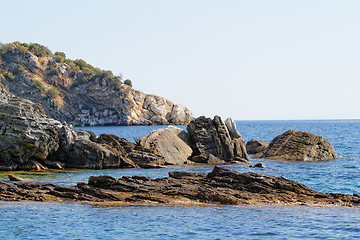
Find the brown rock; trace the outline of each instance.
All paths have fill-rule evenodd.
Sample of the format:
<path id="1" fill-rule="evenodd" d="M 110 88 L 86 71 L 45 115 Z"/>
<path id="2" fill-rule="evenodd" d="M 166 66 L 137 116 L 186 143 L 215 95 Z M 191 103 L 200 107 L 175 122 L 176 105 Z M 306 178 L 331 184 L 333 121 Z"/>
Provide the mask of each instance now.
<path id="1" fill-rule="evenodd" d="M 216 167 L 209 174 L 195 173 L 180 171 L 170 172 L 168 178 L 155 179 L 139 176 L 116 178 L 109 176 L 91 176 L 88 183 L 79 183 L 74 187 L 63 187 L 52 184 L 30 183 L 23 182 L 13 183 L 0 182 L 0 201 L 14 201 L 74 201 L 109 204 L 129 205 L 134 204 L 200 204 L 253 205 L 262 205 L 266 204 L 279 205 L 342 206 L 360 206 L 360 197 L 356 195 L 321 193 L 307 187 L 299 182 L 279 177 L 249 172 L 245 173 L 239 173 L 223 168 Z"/>
<path id="2" fill-rule="evenodd" d="M 289 130 L 273 139 L 266 150 L 264 152 L 254 155 L 253 159 L 254 158 L 263 158 L 275 160 L 300 161 L 310 161 L 331 160 L 335 159 L 337 155 L 333 147 L 327 140 L 322 137 L 315 135 L 311 133 L 301 131 Z"/>
<path id="3" fill-rule="evenodd" d="M 262 152 L 268 147 L 269 143 L 267 142 L 252 139 L 246 143 L 246 150 L 248 154 L 256 154 Z"/>

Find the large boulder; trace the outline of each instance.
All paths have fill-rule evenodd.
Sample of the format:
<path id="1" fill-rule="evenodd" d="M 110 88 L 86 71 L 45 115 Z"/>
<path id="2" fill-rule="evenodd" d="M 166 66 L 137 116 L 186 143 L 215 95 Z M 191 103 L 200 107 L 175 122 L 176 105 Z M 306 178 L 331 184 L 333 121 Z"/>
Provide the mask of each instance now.
<path id="1" fill-rule="evenodd" d="M 246 143 L 246 150 L 248 154 L 256 154 L 262 152 L 268 147 L 269 143 L 264 141 L 256 140 L 252 139 Z"/>
<path id="2" fill-rule="evenodd" d="M 187 127 L 187 131 L 190 137 L 192 144 L 193 153 L 190 159 L 195 162 L 206 163 L 211 159 L 220 159 L 226 162 L 232 162 L 236 161 L 241 162 L 248 162 L 249 160 L 246 150 L 244 141 L 234 126 L 236 124 L 231 119 L 227 120 L 229 126 L 228 128 L 219 116 L 215 116 L 213 119 L 202 116 L 191 121 Z"/>
<path id="3" fill-rule="evenodd" d="M 137 139 L 138 144 L 144 147 L 152 149 L 156 149 L 164 158 L 166 164 L 172 164 L 170 165 L 179 164 L 183 164 L 187 162 L 192 153 L 192 149 L 189 145 L 189 137 L 187 133 L 183 129 L 172 126 L 170 126 L 164 129 L 158 129 L 153 131 L 149 134 L 140 139 Z"/>
<path id="4" fill-rule="evenodd" d="M 299 161 L 309 161 L 332 160 L 338 156 L 333 147 L 327 140 L 320 136 L 314 135 L 314 134 L 302 131 L 289 130 L 284 133 L 274 138 L 270 143 L 268 147 L 264 152 L 254 155 L 253 158 L 262 158 L 276 160 Z"/>

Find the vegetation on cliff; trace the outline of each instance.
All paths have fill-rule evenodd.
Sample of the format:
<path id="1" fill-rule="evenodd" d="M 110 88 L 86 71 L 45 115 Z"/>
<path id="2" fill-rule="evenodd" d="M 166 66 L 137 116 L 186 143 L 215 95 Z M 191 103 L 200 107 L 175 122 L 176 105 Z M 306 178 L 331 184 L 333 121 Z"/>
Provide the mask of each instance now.
<path id="1" fill-rule="evenodd" d="M 64 52 L 53 52 L 46 47 L 37 43 L 26 43 L 14 42 L 6 44 L 0 44 L 0 84 L 4 85 L 10 92 L 18 96 L 42 105 L 47 115 L 58 120 L 77 125 L 121 125 L 186 124 L 191 120 L 192 116 L 191 112 L 188 108 L 157 96 L 143 93 L 132 88 L 132 81 L 127 78 L 124 82 L 121 75 L 115 75 L 109 70 L 103 70 L 93 66 L 82 59 L 71 60 L 67 58 Z"/>

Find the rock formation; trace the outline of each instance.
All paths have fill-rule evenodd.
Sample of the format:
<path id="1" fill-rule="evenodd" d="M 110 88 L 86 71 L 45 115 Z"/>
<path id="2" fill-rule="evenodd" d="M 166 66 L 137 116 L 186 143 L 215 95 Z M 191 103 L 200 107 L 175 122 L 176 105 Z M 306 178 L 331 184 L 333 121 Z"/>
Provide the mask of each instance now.
<path id="1" fill-rule="evenodd" d="M 51 118 L 47 117 L 44 111 L 39 104 L 35 104 L 28 100 L 22 99 L 7 92 L 0 83 L 0 170 L 41 170 L 47 167 L 52 168 L 108 168 L 139 167 L 158 167 L 164 164 L 164 160 L 162 156 L 152 150 L 137 146 L 125 140 L 113 135 L 103 134 L 98 137 L 93 133 L 74 129 L 65 123 L 61 123 Z"/>
<path id="2" fill-rule="evenodd" d="M 191 121 L 187 127 L 187 131 L 190 137 L 192 144 L 193 153 L 190 159 L 195 162 L 205 163 L 212 159 L 219 159 L 228 162 L 232 162 L 236 161 L 243 162 L 248 162 L 249 160 L 245 147 L 245 143 L 238 131 L 236 129 L 235 123 L 230 119 L 226 120 L 227 124 L 224 123 L 219 116 L 215 116 L 213 120 L 202 116 Z"/>
<path id="3" fill-rule="evenodd" d="M 354 194 L 353 196 L 344 194 L 320 193 L 305 186 L 296 181 L 290 180 L 284 178 L 250 172 L 241 174 L 224 168 L 215 167 L 209 174 L 193 173 L 180 171 L 170 172 L 168 178 L 153 179 L 149 177 L 139 176 L 116 178 L 109 176 L 94 176 L 89 178 L 88 183 L 79 182 L 76 186 L 63 187 L 52 184 L 30 183 L 23 182 L 9 183 L 0 181 L 0 201 L 14 201 L 71 202 L 76 201 L 94 204 L 128 205 L 137 204 L 209 204 L 244 205 L 262 205 L 266 204 L 279 205 L 342 206 L 360 206 L 360 197 Z"/>
<path id="4" fill-rule="evenodd" d="M 322 137 L 307 132 L 301 131 L 289 130 L 284 133 L 274 138 L 270 143 L 266 150 L 261 153 L 254 155 L 253 158 L 263 158 L 275 160 L 300 161 L 310 161 L 331 160 L 335 159 L 337 155 L 333 147 L 327 140 Z"/>
<path id="5" fill-rule="evenodd" d="M 44 46 L 34 44 L 36 52 L 26 44 L 14 43 L 0 48 L 0 81 L 15 95 L 40 104 L 49 117 L 75 125 L 163 125 L 172 124 L 177 125 L 189 123 L 192 118 L 192 113 L 186 106 L 175 104 L 168 100 L 158 96 L 144 93 L 133 88 L 121 82 L 121 77 L 114 76 L 110 71 L 105 71 L 94 67 L 82 60 L 58 59 L 54 58 Z M 46 53 L 39 54 L 40 50 Z"/>
<path id="6" fill-rule="evenodd" d="M 137 143 L 141 146 L 151 149 L 157 150 L 164 158 L 166 164 L 183 164 L 187 162 L 192 153 L 192 150 L 190 146 L 190 140 L 188 134 L 183 130 L 174 126 L 170 126 L 164 129 L 159 129 L 152 131 L 149 135 L 145 136 L 140 139 L 137 139 Z"/>
<path id="7" fill-rule="evenodd" d="M 252 139 L 246 143 L 246 150 L 248 154 L 255 154 L 259 153 L 263 151 L 268 147 L 269 143 L 264 141 L 256 140 Z"/>

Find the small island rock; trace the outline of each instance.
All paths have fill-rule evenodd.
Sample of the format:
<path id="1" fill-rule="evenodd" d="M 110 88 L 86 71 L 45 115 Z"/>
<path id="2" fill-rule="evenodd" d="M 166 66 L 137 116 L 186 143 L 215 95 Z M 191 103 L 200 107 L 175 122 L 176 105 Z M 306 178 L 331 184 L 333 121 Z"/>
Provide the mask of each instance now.
<path id="1" fill-rule="evenodd" d="M 262 158 L 274 160 L 299 161 L 309 161 L 332 160 L 338 156 L 333 147 L 327 140 L 322 137 L 307 132 L 301 131 L 289 130 L 284 133 L 274 138 L 270 143 L 267 149 L 263 152 L 257 154 L 252 157 L 255 158 Z"/>

